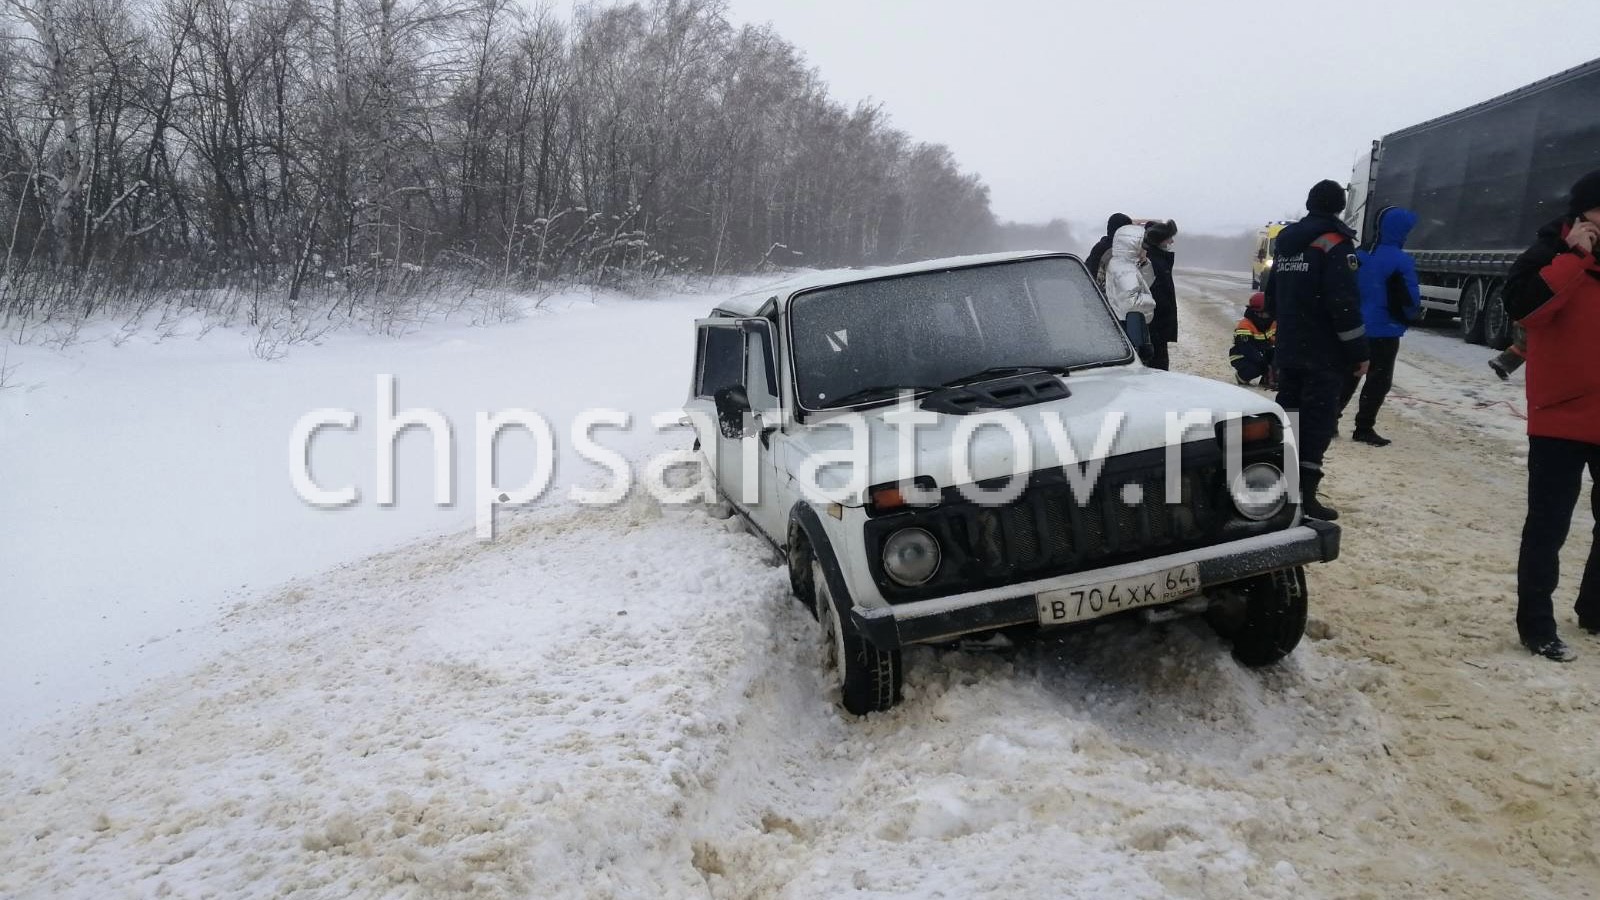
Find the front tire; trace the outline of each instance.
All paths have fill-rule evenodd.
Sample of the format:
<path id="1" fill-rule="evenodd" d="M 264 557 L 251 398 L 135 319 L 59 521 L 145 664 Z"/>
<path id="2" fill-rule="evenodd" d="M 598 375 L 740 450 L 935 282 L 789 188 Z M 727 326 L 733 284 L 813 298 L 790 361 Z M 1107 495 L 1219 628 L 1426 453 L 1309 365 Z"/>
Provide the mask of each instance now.
<path id="1" fill-rule="evenodd" d="M 824 671 L 839 692 L 840 701 L 845 710 L 855 715 L 888 710 L 900 701 L 902 684 L 902 663 L 900 651 L 881 651 L 858 633 L 839 600 L 833 597 L 820 563 L 812 558 L 810 579 L 813 587 L 814 605 L 821 627 Z"/>
<path id="2" fill-rule="evenodd" d="M 793 523 L 790 529 L 786 554 L 792 594 L 817 619 L 818 613 L 815 597 L 814 578 L 814 555 L 803 530 L 797 523 Z"/>
<path id="3" fill-rule="evenodd" d="M 1233 655 L 1240 664 L 1249 667 L 1263 667 L 1279 662 L 1294 650 L 1304 635 L 1308 612 L 1308 591 L 1303 567 L 1296 567 L 1250 579 L 1243 584 L 1244 605 L 1242 618 L 1233 636 Z"/>

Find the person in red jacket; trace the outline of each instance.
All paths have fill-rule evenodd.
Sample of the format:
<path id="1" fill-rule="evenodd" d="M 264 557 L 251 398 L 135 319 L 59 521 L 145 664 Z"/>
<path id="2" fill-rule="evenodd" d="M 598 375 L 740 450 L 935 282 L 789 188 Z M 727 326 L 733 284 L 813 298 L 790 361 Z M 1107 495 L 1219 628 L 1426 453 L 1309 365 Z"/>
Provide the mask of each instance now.
<path id="1" fill-rule="evenodd" d="M 1536 243 L 1513 264 L 1503 296 L 1508 313 L 1521 324 L 1526 335 L 1529 454 L 1528 510 L 1519 555 L 1517 627 L 1522 641 L 1531 652 L 1558 661 L 1569 661 L 1577 655 L 1558 636 L 1552 599 L 1559 582 L 1559 558 L 1581 492 L 1584 468 L 1600 483 L 1600 288 L 1600 170 L 1584 176 L 1572 187 L 1568 215 L 1541 229 Z M 1598 523 L 1575 604 L 1580 629 L 1600 635 L 1600 527 Z M 1600 524 L 1600 489 L 1591 489 L 1591 506 Z"/>

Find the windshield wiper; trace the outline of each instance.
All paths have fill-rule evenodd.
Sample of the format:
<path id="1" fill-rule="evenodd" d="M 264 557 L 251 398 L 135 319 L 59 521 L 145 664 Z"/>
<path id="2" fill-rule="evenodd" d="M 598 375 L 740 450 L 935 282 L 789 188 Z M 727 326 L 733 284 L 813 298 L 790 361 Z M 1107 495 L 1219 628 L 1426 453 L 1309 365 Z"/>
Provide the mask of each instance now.
<path id="1" fill-rule="evenodd" d="M 946 388 L 961 386 L 990 378 L 1024 373 L 1045 372 L 1066 376 L 1070 374 L 1070 367 L 1063 365 L 1023 365 L 997 366 L 956 378 L 946 382 L 941 386 Z"/>
<path id="2" fill-rule="evenodd" d="M 830 408 L 835 408 L 861 402 L 895 396 L 903 392 L 920 392 L 938 390 L 938 387 L 923 385 L 897 384 L 871 386 L 860 389 L 841 398 L 829 400 Z"/>

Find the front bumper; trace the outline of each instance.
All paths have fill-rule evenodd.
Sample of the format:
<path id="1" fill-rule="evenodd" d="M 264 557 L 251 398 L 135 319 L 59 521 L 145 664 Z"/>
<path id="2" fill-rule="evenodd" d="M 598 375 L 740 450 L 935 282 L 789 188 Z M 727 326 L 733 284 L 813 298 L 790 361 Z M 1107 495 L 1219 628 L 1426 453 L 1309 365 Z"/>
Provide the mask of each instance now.
<path id="1" fill-rule="evenodd" d="M 853 607 L 852 618 L 856 629 L 879 649 L 889 650 L 907 644 L 935 642 L 971 633 L 1038 622 L 1035 594 L 1090 583 L 1127 579 L 1193 563 L 1198 565 L 1202 591 L 1251 577 L 1316 562 L 1331 562 L 1339 556 L 1340 530 L 1336 524 L 1308 519 L 1298 526 L 1277 532 L 1136 562 L 1035 581 L 914 602 L 874 608 Z"/>

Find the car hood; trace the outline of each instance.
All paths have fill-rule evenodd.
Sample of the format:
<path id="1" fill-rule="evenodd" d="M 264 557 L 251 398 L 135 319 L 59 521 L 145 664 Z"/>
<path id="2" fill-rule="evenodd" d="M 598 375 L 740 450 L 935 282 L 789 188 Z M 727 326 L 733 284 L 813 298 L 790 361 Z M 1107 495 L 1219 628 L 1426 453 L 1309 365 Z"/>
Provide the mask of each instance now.
<path id="1" fill-rule="evenodd" d="M 971 420 L 985 416 L 937 414 L 936 421 L 916 427 L 916 451 L 908 461 L 900 458 L 901 427 L 894 425 L 896 406 L 880 407 L 855 416 L 842 415 L 819 419 L 784 445 L 783 471 L 800 472 L 807 458 L 835 460 L 848 458 L 855 431 L 867 434 L 867 487 L 930 476 L 940 488 L 1062 466 L 1074 455 L 1078 463 L 1167 447 L 1169 413 L 1211 412 L 1214 420 L 1269 413 L 1287 420 L 1278 404 L 1253 391 L 1204 378 L 1147 369 L 1125 370 L 1104 369 L 1077 373 L 1066 380 L 1071 397 L 987 414 L 1014 417 L 1026 433 L 1026 441 L 1016 441 L 1001 427 L 974 428 Z M 825 490 L 836 491 L 848 486 L 852 472 L 848 465 L 823 466 L 816 480 Z M 961 436 L 969 437 L 968 471 L 958 472 L 956 445 Z M 1207 438 L 1211 428 L 1200 426 L 1186 432 L 1188 442 Z M 1063 436 L 1070 447 L 1057 447 Z M 1019 452 L 1025 442 L 1028 456 Z"/>

